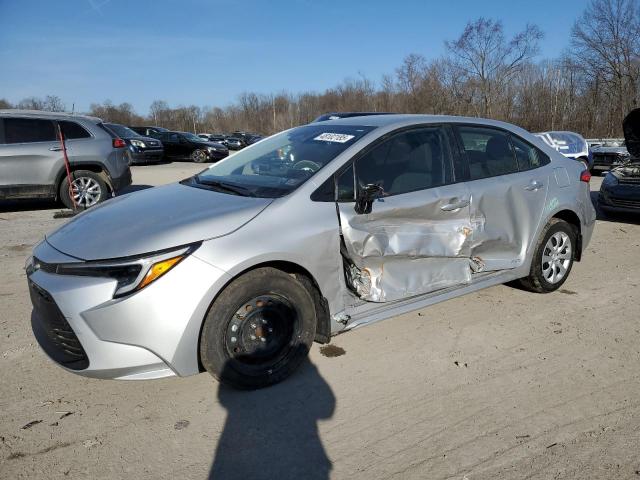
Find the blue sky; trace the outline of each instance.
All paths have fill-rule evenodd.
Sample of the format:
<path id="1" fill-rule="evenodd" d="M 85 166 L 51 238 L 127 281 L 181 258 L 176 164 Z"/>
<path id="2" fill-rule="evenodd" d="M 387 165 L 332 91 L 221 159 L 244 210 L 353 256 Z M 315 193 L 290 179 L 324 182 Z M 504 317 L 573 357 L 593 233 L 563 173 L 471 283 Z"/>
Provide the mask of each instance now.
<path id="1" fill-rule="evenodd" d="M 91 103 L 109 99 L 116 103 L 129 101 L 139 113 L 146 114 L 150 103 L 157 98 L 174 105 L 226 106 L 234 101 L 241 92 L 320 91 L 361 73 L 378 82 L 383 73 L 392 73 L 408 53 L 418 53 L 433 59 L 444 53 L 443 40 L 459 37 L 467 21 L 483 16 L 502 19 L 507 34 L 521 30 L 527 22 L 536 23 L 546 34 L 541 46 L 541 57 L 556 57 L 568 46 L 570 28 L 586 5 L 586 0 L 540 0 L 533 2 L 473 0 L 430 1 L 326 0 L 181 0 L 70 0 L 60 1 L 0 0 L 0 97 L 15 102 L 27 96 L 59 95 L 69 108 L 74 102 L 78 111 L 86 111 Z"/>

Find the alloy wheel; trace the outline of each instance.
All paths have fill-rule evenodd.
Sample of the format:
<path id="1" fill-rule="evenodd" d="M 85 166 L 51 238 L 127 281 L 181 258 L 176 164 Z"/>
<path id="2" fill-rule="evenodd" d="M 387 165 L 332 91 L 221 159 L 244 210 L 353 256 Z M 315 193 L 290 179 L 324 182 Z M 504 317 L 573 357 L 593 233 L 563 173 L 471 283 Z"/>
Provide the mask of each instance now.
<path id="1" fill-rule="evenodd" d="M 88 177 L 80 177 L 73 180 L 71 187 L 71 193 L 75 203 L 77 206 L 85 208 L 92 206 L 98 203 L 102 196 L 102 190 L 100 184 L 95 179 Z"/>
<path id="2" fill-rule="evenodd" d="M 542 256 L 542 273 L 545 280 L 551 284 L 555 284 L 561 281 L 566 275 L 572 260 L 572 247 L 570 238 L 565 232 L 559 231 L 550 236 L 547 241 L 544 248 Z"/>

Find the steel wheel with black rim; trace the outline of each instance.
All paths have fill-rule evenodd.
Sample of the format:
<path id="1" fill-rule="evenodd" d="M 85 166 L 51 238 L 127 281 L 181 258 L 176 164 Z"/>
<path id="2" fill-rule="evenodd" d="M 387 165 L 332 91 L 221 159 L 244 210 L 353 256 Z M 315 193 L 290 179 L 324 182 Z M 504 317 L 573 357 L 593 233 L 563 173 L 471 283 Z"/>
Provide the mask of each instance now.
<path id="1" fill-rule="evenodd" d="M 208 157 L 207 153 L 203 150 L 199 149 L 192 152 L 191 157 L 192 160 L 197 163 L 202 163 L 207 161 Z"/>
<path id="2" fill-rule="evenodd" d="M 313 298 L 305 286 L 292 275 L 273 268 L 258 268 L 239 277 L 229 284 L 210 307 L 203 326 L 200 343 L 200 356 L 204 368 L 222 382 L 239 389 L 258 389 L 276 383 L 286 378 L 297 368 L 307 355 L 315 335 L 316 315 Z"/>
<path id="3" fill-rule="evenodd" d="M 547 226 L 536 247 L 529 276 L 521 280 L 522 284 L 530 290 L 541 293 L 551 292 L 559 288 L 567 279 L 571 270 L 575 256 L 576 234 L 574 227 L 561 219 L 553 218 Z"/>
<path id="4" fill-rule="evenodd" d="M 107 198 L 107 188 L 106 184 L 99 174 L 90 171 L 78 170 L 71 173 L 71 188 L 70 190 L 68 180 L 65 176 L 61 181 L 59 193 L 61 200 L 67 208 L 86 209 L 99 203 Z"/>

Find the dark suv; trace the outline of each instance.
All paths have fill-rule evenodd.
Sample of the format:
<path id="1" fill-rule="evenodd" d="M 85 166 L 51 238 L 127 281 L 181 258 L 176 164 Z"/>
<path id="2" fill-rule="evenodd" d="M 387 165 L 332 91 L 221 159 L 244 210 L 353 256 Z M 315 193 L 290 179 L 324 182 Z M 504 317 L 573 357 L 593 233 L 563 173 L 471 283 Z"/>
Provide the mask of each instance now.
<path id="1" fill-rule="evenodd" d="M 166 157 L 172 159 L 183 159 L 191 160 L 198 163 L 216 161 L 226 157 L 230 154 L 227 147 L 221 144 L 207 141 L 190 132 L 164 132 L 159 135 L 159 139 L 163 142 Z"/>
<path id="2" fill-rule="evenodd" d="M 107 129 L 99 118 L 61 113 L 21 110 L 0 110 L 0 199 L 39 198 L 59 199 L 69 208 L 87 208 L 104 200 L 120 189 L 131 184 L 131 174 L 126 153 L 126 143 Z M 71 189 L 67 177 L 62 146 L 57 134 L 58 125 L 62 130 L 69 160 L 71 176 Z"/>
<path id="3" fill-rule="evenodd" d="M 164 153 L 164 149 L 160 140 L 154 138 L 142 136 L 129 128 L 122 125 L 110 123 L 104 124 L 117 136 L 123 139 L 127 145 L 128 150 L 127 154 L 130 164 L 146 164 L 159 162 L 163 159 Z"/>

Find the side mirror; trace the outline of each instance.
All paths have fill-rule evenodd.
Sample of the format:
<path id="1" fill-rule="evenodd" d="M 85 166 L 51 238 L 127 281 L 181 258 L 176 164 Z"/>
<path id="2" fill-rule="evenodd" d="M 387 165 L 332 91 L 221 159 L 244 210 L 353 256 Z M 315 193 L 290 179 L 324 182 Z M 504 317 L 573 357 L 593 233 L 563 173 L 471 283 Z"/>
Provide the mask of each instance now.
<path id="1" fill-rule="evenodd" d="M 384 191 L 381 185 L 374 184 L 368 184 L 359 188 L 356 200 L 355 208 L 356 214 L 367 214 L 371 213 L 373 201 L 378 198 L 382 197 Z"/>

